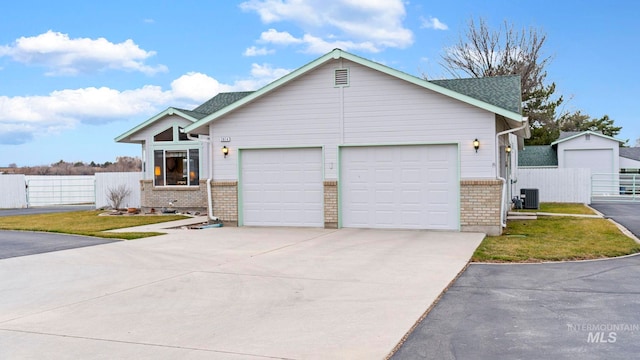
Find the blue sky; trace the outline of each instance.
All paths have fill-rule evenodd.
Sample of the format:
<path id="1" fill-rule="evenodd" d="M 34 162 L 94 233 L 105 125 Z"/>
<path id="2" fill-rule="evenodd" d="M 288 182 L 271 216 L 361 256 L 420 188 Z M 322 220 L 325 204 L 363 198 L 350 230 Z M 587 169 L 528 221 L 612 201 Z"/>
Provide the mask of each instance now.
<path id="1" fill-rule="evenodd" d="M 565 103 L 560 111 L 580 111 L 598 119 L 607 113 L 623 129 L 618 138 L 629 139 L 632 146 L 640 135 L 640 122 L 636 121 L 635 107 L 639 95 L 637 70 L 640 5 L 633 1 L 528 1 L 274 0 L 229 1 L 225 0 L 85 1 L 43 1 L 23 0 L 0 5 L 0 165 L 30 166 L 51 164 L 60 160 L 91 162 L 115 161 L 117 156 L 140 156 L 140 146 L 114 143 L 114 138 L 170 106 L 191 108 L 222 91 L 255 90 L 337 47 L 414 75 L 426 74 L 431 78 L 446 78 L 448 74 L 439 63 L 446 48 L 455 44 L 471 17 L 484 17 L 492 28 L 497 28 L 506 20 L 518 27 L 536 27 L 548 35 L 544 53 L 554 59 L 548 67 L 547 81 L 557 83 L 556 95 L 564 95 Z"/>

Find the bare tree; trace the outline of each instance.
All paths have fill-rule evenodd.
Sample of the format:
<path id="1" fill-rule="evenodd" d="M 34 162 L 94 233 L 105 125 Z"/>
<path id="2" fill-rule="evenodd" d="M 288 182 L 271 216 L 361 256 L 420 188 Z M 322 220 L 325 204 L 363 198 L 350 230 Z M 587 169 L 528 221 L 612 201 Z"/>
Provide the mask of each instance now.
<path id="1" fill-rule="evenodd" d="M 456 45 L 446 49 L 442 59 L 442 66 L 455 77 L 460 77 L 464 75 L 474 77 L 482 77 L 506 75 L 519 75 L 521 80 L 522 111 L 524 116 L 528 116 L 532 127 L 532 140 L 528 143 L 549 143 L 555 140 L 558 134 L 558 128 L 556 122 L 556 109 L 563 101 L 562 97 L 552 101 L 551 96 L 555 91 L 555 83 L 545 85 L 547 73 L 545 69 L 552 57 L 542 55 L 542 49 L 547 37 L 542 31 L 533 28 L 516 31 L 513 25 L 505 21 L 504 26 L 497 30 L 490 29 L 485 20 L 480 18 L 477 25 L 472 18 L 469 22 L 469 26 Z"/>
<path id="2" fill-rule="evenodd" d="M 131 191 L 126 185 L 122 184 L 112 188 L 108 188 L 107 193 L 107 198 L 111 206 L 116 210 L 121 208 L 121 205 L 125 198 L 131 194 Z"/>

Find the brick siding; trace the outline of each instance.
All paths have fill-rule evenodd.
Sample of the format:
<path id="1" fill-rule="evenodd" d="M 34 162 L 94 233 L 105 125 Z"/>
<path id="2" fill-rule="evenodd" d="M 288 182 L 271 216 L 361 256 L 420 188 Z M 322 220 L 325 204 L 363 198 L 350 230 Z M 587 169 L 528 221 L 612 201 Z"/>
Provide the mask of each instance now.
<path id="1" fill-rule="evenodd" d="M 334 229 L 338 227 L 338 206 L 337 185 L 337 181 L 334 180 L 330 181 L 324 181 L 324 227 Z"/>
<path id="2" fill-rule="evenodd" d="M 500 220 L 500 214 L 502 194 L 502 182 L 499 180 L 462 180 L 460 184 L 460 193 L 461 204 L 460 211 L 461 231 L 473 231 L 484 232 L 490 235 L 500 235 L 502 232 L 502 226 Z"/>
<path id="3" fill-rule="evenodd" d="M 163 208 L 170 207 L 169 202 L 174 202 L 172 208 L 182 211 L 198 211 L 206 213 L 207 203 L 206 181 L 200 179 L 199 186 L 183 187 L 153 187 L 153 180 L 140 180 L 141 192 L 141 208 L 145 211 L 149 211 L 152 209 L 159 211 Z"/>
<path id="4" fill-rule="evenodd" d="M 238 181 L 218 181 L 212 183 L 213 211 L 215 216 L 222 220 L 225 226 L 238 226 Z"/>

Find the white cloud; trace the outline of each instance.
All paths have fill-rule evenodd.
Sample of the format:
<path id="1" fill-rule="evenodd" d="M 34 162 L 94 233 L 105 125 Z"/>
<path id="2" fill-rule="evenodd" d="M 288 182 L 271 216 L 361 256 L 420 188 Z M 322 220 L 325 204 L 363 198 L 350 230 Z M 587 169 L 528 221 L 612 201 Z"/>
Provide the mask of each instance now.
<path id="1" fill-rule="evenodd" d="M 146 51 L 142 49 L 130 39 L 120 43 L 113 43 L 104 38 L 91 39 L 87 38 L 70 38 L 69 34 L 50 31 L 36 36 L 19 38 L 11 45 L 0 46 L 0 57 L 7 56 L 20 63 L 43 66 L 49 68 L 48 75 L 74 75 L 79 73 L 99 71 L 109 69 L 113 69 L 129 71 L 138 71 L 149 75 L 167 71 L 167 67 L 163 65 L 152 66 L 145 64 L 145 60 L 155 55 L 155 51 Z"/>
<path id="2" fill-rule="evenodd" d="M 169 106 L 192 108 L 220 92 L 255 90 L 289 73 L 289 69 L 275 68 L 267 64 L 252 64 L 251 76 L 235 81 L 231 84 L 224 84 L 206 74 L 191 72 L 181 76 L 172 82 L 170 89 L 164 90 L 159 86 L 147 85 L 137 89 L 121 91 L 105 87 L 92 87 L 54 91 L 47 95 L 37 96 L 0 96 L 0 144 L 19 144 L 29 142 L 38 134 L 57 133 L 75 128 L 79 123 L 94 124 L 102 124 L 130 118 L 144 118 L 160 111 Z"/>
<path id="3" fill-rule="evenodd" d="M 264 47 L 259 48 L 255 46 L 254 46 L 247 48 L 243 54 L 243 55 L 248 57 L 259 56 L 267 55 L 275 53 L 275 50 L 271 49 L 268 49 Z"/>
<path id="4" fill-rule="evenodd" d="M 386 48 L 404 48 L 410 46 L 413 42 L 413 33 L 402 25 L 406 13 L 402 0 L 382 0 L 372 1 L 350 0 L 334 0 L 329 4 L 324 0 L 250 0 L 240 4 L 241 10 L 256 12 L 264 23 L 288 22 L 296 24 L 301 28 L 304 34 L 297 37 L 289 33 L 272 28 L 261 34 L 259 42 L 284 46 L 297 45 L 304 46 L 303 52 L 318 54 L 337 47 L 347 50 L 355 49 L 371 52 L 378 52 Z"/>
<path id="5" fill-rule="evenodd" d="M 438 18 L 433 17 L 425 18 L 421 17 L 421 28 L 428 28 L 438 30 L 448 30 L 448 26 L 440 21 Z"/>

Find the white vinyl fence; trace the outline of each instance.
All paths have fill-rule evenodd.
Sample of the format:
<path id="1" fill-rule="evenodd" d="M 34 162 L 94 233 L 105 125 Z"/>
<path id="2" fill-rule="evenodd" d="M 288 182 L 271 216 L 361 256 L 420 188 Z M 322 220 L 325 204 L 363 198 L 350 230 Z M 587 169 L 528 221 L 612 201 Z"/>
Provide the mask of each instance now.
<path id="1" fill-rule="evenodd" d="M 25 208 L 27 207 L 26 192 L 26 187 L 25 176 L 21 174 L 0 174 L 0 209 L 6 209 Z"/>
<path id="2" fill-rule="evenodd" d="M 124 185 L 126 189 L 130 191 L 130 194 L 125 198 L 121 204 L 121 207 L 134 207 L 139 208 L 141 204 L 140 180 L 142 179 L 142 172 L 129 172 L 125 173 L 121 172 L 113 172 L 109 173 L 95 173 L 95 202 L 96 208 L 111 206 L 108 195 L 111 190 L 117 189 L 120 185 Z"/>
<path id="3" fill-rule="evenodd" d="M 514 196 L 520 195 L 520 189 L 526 189 L 530 188 L 539 189 L 538 193 L 540 202 L 558 202 L 591 204 L 591 169 L 575 168 L 519 168 L 517 181 L 515 185 L 517 190 Z"/>

